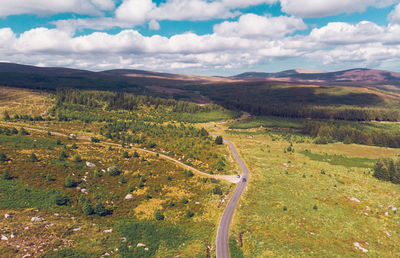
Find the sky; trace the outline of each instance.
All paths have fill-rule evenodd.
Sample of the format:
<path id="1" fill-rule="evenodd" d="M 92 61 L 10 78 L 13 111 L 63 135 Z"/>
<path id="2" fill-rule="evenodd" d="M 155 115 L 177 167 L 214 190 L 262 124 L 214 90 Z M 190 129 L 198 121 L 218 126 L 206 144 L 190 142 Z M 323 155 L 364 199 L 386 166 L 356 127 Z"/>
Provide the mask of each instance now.
<path id="1" fill-rule="evenodd" d="M 96 71 L 121 68 L 204 75 L 232 75 L 248 71 L 271 72 L 300 68 L 315 70 L 333 71 L 355 68 L 367 68 L 382 69 L 400 72 L 400 0 L 129 0 L 0 0 L 0 61 L 42 66 L 68 67 Z"/>

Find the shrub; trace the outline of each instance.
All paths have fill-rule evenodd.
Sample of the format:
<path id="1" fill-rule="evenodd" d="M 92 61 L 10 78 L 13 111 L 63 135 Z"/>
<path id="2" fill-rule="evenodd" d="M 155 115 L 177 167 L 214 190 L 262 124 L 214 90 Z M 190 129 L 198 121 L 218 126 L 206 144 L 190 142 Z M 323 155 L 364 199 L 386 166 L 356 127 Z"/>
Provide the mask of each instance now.
<path id="1" fill-rule="evenodd" d="M 152 199 L 152 196 L 151 195 L 147 193 L 145 197 L 146 200 Z"/>
<path id="2" fill-rule="evenodd" d="M 120 183 L 122 184 L 126 184 L 127 182 L 126 178 L 123 176 L 120 178 Z"/>
<path id="3" fill-rule="evenodd" d="M 62 144 L 60 139 L 57 139 L 56 143 L 57 145 L 61 145 Z"/>
<path id="4" fill-rule="evenodd" d="M 100 178 L 102 175 L 102 171 L 101 171 L 97 169 L 93 172 L 95 173 L 93 174 L 95 178 Z"/>
<path id="5" fill-rule="evenodd" d="M 73 143 L 71 147 L 73 149 L 78 149 L 78 145 L 77 147 L 76 143 Z"/>
<path id="6" fill-rule="evenodd" d="M 64 186 L 69 188 L 77 186 L 76 185 L 76 183 L 71 176 L 67 176 L 64 183 Z"/>
<path id="7" fill-rule="evenodd" d="M 225 165 L 225 164 L 221 158 L 220 158 L 217 163 L 216 166 L 216 168 L 218 171 L 222 171 L 224 169 Z"/>
<path id="8" fill-rule="evenodd" d="M 283 211 L 287 211 L 287 207 L 285 206 L 283 206 Z"/>
<path id="9" fill-rule="evenodd" d="M 144 183 L 145 181 L 143 177 L 141 177 L 139 181 L 138 186 L 140 188 L 144 187 Z"/>
<path id="10" fill-rule="evenodd" d="M 98 201 L 94 207 L 93 209 L 95 214 L 99 215 L 100 216 L 106 216 L 108 213 L 107 209 L 104 206 L 101 201 Z"/>
<path id="11" fill-rule="evenodd" d="M 194 175 L 192 171 L 191 170 L 187 170 L 185 169 L 183 173 L 185 174 L 183 175 L 186 175 L 188 177 L 193 177 Z"/>
<path id="12" fill-rule="evenodd" d="M 14 126 L 11 130 L 11 134 L 18 134 L 18 131 Z"/>
<path id="13" fill-rule="evenodd" d="M 155 219 L 158 220 L 164 220 L 165 217 L 164 216 L 161 211 L 157 209 L 154 214 Z"/>
<path id="14" fill-rule="evenodd" d="M 318 209 L 317 205 L 314 205 L 313 208 L 314 210 L 318 210 Z"/>
<path id="15" fill-rule="evenodd" d="M 139 155 L 136 150 L 135 152 L 134 150 L 133 157 L 138 158 L 139 156 Z"/>
<path id="16" fill-rule="evenodd" d="M 6 109 L 3 113 L 3 117 L 4 121 L 9 121 L 10 119 L 10 118 L 9 114 L 7 110 Z"/>
<path id="17" fill-rule="evenodd" d="M 21 126 L 19 133 L 21 135 L 29 135 L 29 133 L 22 127 Z"/>
<path id="18" fill-rule="evenodd" d="M 189 209 L 188 211 L 187 209 L 186 215 L 189 219 L 190 218 L 194 216 L 194 212 L 193 212 Z"/>

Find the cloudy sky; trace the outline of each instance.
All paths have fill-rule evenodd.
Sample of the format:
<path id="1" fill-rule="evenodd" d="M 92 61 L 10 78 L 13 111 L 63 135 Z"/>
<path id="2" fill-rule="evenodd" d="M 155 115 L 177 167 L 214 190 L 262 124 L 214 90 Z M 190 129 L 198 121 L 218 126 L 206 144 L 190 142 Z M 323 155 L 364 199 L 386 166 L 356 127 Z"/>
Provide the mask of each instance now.
<path id="1" fill-rule="evenodd" d="M 93 70 L 103 70 L 117 68 L 127 68 L 209 75 L 231 75 L 246 71 L 259 71 L 272 72 L 295 68 L 301 68 L 331 71 L 359 67 L 386 69 L 400 72 L 400 0 L 130 0 L 0 0 L 0 61 L 45 66 L 60 66 Z"/>

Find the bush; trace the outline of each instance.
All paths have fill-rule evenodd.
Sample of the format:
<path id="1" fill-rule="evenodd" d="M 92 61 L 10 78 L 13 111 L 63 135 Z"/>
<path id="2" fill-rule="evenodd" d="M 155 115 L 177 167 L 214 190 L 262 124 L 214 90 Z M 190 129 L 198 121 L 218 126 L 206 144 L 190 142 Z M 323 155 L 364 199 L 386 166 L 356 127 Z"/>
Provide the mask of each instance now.
<path id="1" fill-rule="evenodd" d="M 194 216 L 194 212 L 190 211 L 192 210 L 187 210 L 186 215 L 189 219 L 190 218 Z"/>
<path id="2" fill-rule="evenodd" d="M 74 187 L 76 186 L 76 182 L 73 180 L 71 176 L 67 176 L 64 183 L 64 186 L 69 188 Z"/>
<path id="3" fill-rule="evenodd" d="M 107 209 L 104 206 L 101 201 L 98 201 L 94 207 L 94 213 L 100 216 L 106 216 L 108 213 Z"/>
<path id="4" fill-rule="evenodd" d="M 158 220 L 164 220 L 165 217 L 164 216 L 160 210 L 156 210 L 154 214 L 155 219 Z"/>
<path id="5" fill-rule="evenodd" d="M 376 162 L 376 163 L 374 167 L 374 172 L 373 176 L 378 179 L 384 181 L 389 181 L 395 184 L 400 184 L 400 160 L 388 159 L 381 159 Z"/>
<path id="6" fill-rule="evenodd" d="M 76 143 L 73 143 L 71 147 L 73 149 L 78 149 L 78 145 L 77 147 Z"/>
<path id="7" fill-rule="evenodd" d="M 192 171 L 191 170 L 187 170 L 185 169 L 183 173 L 185 174 L 183 175 L 186 175 L 188 177 L 193 177 L 194 175 Z"/>
<path id="8" fill-rule="evenodd" d="M 111 176 L 117 176 L 121 174 L 123 172 L 120 169 L 115 166 L 110 166 L 112 167 L 108 168 L 108 175 Z"/>
<path id="9" fill-rule="evenodd" d="M 11 134 L 16 134 L 14 135 L 18 134 L 18 131 L 14 126 L 11 130 Z"/>
<path id="10" fill-rule="evenodd" d="M 95 173 L 93 174 L 95 178 L 100 178 L 102 175 L 102 171 L 101 171 L 97 169 L 93 172 Z"/>
<path id="11" fill-rule="evenodd" d="M 134 150 L 133 157 L 138 158 L 139 156 L 139 155 L 136 150 L 135 152 Z"/>
<path id="12" fill-rule="evenodd" d="M 123 176 L 120 178 L 120 183 L 122 184 L 126 184 L 127 182 L 126 178 Z"/>
<path id="13" fill-rule="evenodd" d="M 67 205 L 69 202 L 69 198 L 65 195 L 61 193 L 57 193 L 55 196 L 55 203 L 59 206 Z"/>
<path id="14" fill-rule="evenodd" d="M 139 183 L 138 184 L 138 188 L 140 188 L 144 187 L 144 183 L 145 181 L 143 177 L 140 177 Z"/>
<path id="15" fill-rule="evenodd" d="M 183 198 L 182 196 L 181 203 L 186 204 L 188 203 L 188 199 L 184 196 Z"/>
<path id="16" fill-rule="evenodd" d="M 215 186 L 213 190 L 213 194 L 220 195 L 224 194 L 223 193 L 221 188 L 219 187 L 221 186 Z"/>
<path id="17" fill-rule="evenodd" d="M 91 142 L 95 143 L 99 143 L 101 141 L 99 139 L 95 137 L 91 137 Z"/>
<path id="18" fill-rule="evenodd" d="M 215 143 L 218 145 L 222 145 L 223 144 L 223 140 L 222 136 L 217 136 L 215 139 Z"/>

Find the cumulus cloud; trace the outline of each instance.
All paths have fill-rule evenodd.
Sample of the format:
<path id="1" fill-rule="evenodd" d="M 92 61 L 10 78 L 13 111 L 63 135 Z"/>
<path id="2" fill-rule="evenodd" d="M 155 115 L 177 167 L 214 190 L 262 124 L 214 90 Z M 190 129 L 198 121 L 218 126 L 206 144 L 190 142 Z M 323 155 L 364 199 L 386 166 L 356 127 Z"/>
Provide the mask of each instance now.
<path id="1" fill-rule="evenodd" d="M 388 17 L 391 23 L 395 23 L 400 24 L 400 4 L 398 4 L 395 8 L 389 15 L 389 17 Z"/>
<path id="2" fill-rule="evenodd" d="M 260 16 L 253 14 L 246 14 L 241 16 L 237 22 L 230 22 L 226 21 L 220 24 L 214 25 L 214 32 L 220 35 L 237 35 L 243 37 L 256 37 L 260 36 L 265 37 L 282 37 L 288 34 L 290 34 L 298 30 L 303 30 L 307 28 L 307 25 L 299 18 L 283 16 L 275 17 L 268 17 Z"/>
<path id="3" fill-rule="evenodd" d="M 321 17 L 334 15 L 342 13 L 347 13 L 362 12 L 366 10 L 366 8 L 371 6 L 379 8 L 389 6 L 399 1 L 395 0 L 338 0 L 332 1 L 310 0 L 305 1 L 303 0 L 280 0 L 282 8 L 282 11 L 286 12 L 286 13 L 302 17 Z"/>
<path id="4" fill-rule="evenodd" d="M 69 12 L 73 13 L 95 15 L 100 15 L 102 14 L 101 10 L 110 10 L 114 8 L 114 2 L 111 0 L 64 0 L 60 1 L 48 0 L 0 0 L 0 17 L 6 17 L 12 15 L 27 14 L 50 15 L 60 13 L 65 13 Z"/>

